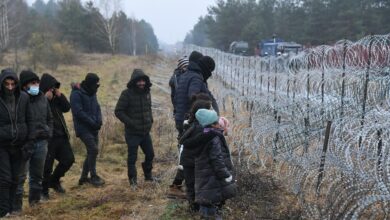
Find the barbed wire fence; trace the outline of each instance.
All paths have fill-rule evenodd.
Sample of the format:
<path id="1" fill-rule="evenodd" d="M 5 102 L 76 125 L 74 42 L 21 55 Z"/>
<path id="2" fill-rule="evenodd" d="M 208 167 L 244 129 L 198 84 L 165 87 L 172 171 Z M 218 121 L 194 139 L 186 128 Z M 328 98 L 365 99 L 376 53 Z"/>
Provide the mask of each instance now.
<path id="1" fill-rule="evenodd" d="M 390 68 L 390 35 L 371 35 L 354 42 L 342 40 L 331 46 L 324 45 L 308 49 L 296 55 L 272 57 L 244 57 L 226 53 L 215 49 L 187 45 L 183 46 L 183 53 L 188 55 L 191 51 L 196 50 L 214 58 L 217 64 L 214 76 L 213 92 L 223 110 L 232 112 L 233 124 L 232 143 L 237 149 L 240 164 L 255 169 L 256 165 L 275 168 L 275 173 L 289 189 L 297 195 L 303 208 L 303 217 L 310 219 L 390 219 L 390 114 L 389 110 Z"/>

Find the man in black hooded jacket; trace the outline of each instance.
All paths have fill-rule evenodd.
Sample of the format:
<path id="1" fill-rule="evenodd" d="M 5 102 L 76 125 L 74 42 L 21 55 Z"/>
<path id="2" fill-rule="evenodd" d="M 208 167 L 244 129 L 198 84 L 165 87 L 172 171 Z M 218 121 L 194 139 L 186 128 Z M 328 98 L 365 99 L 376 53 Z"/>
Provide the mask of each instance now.
<path id="1" fill-rule="evenodd" d="M 29 106 L 29 98 L 27 94 L 20 91 L 18 84 L 18 78 L 15 72 L 10 69 L 5 69 L 1 71 L 0 80 L 1 85 L 0 86 L 0 218 L 4 217 L 7 213 L 11 213 L 17 211 L 11 202 L 15 200 L 17 185 L 19 181 L 19 176 L 25 164 L 25 158 L 22 157 L 27 155 L 23 153 L 22 146 L 26 143 L 29 132 L 27 127 L 31 126 L 31 116 L 28 110 Z"/>
<path id="2" fill-rule="evenodd" d="M 75 160 L 74 155 L 69 140 L 69 133 L 63 114 L 69 112 L 71 107 L 69 102 L 64 94 L 60 90 L 60 83 L 54 77 L 46 73 L 41 76 L 40 89 L 45 95 L 49 101 L 49 102 L 53 116 L 53 137 L 49 140 L 48 149 L 44 170 L 43 190 L 42 193 L 46 200 L 49 198 L 49 188 L 53 188 L 57 193 L 65 193 L 65 191 L 61 185 L 60 180 L 71 167 Z M 58 164 L 53 173 L 53 168 L 54 160 L 58 160 Z"/>
<path id="3" fill-rule="evenodd" d="M 82 172 L 79 181 L 79 185 L 82 185 L 86 183 L 90 183 L 97 187 L 104 185 L 105 181 L 97 174 L 96 167 L 96 162 L 99 149 L 99 139 L 98 134 L 102 124 L 102 115 L 100 105 L 98 102 L 96 94 L 100 85 L 100 79 L 96 73 L 88 73 L 80 85 L 74 85 L 71 93 L 70 100 L 73 119 L 76 136 L 80 138 L 85 145 L 87 150 L 87 155 L 84 162 Z M 91 178 L 87 178 L 90 173 Z"/>
<path id="4" fill-rule="evenodd" d="M 115 109 L 115 115 L 121 122 L 125 124 L 125 136 L 128 147 L 128 176 L 130 185 L 135 186 L 137 185 L 137 172 L 135 164 L 137 159 L 138 146 L 140 146 L 145 155 L 145 160 L 142 164 L 145 180 L 146 181 L 153 181 L 152 172 L 154 153 L 150 132 L 153 123 L 153 119 L 151 105 L 151 98 L 150 89 L 152 85 L 148 76 L 140 69 L 135 69 L 132 74 L 130 81 L 127 85 L 127 89 L 122 92 Z"/>

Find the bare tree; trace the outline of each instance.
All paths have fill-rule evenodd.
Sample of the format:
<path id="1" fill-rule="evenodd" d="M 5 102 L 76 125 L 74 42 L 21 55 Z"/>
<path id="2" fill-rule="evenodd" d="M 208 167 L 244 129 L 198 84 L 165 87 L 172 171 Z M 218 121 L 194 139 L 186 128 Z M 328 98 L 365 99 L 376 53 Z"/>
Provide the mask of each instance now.
<path id="1" fill-rule="evenodd" d="M 3 50 L 7 48 L 9 41 L 9 34 L 8 17 L 8 13 L 7 0 L 0 0 L 0 49 Z"/>
<path id="2" fill-rule="evenodd" d="M 137 49 L 137 42 L 136 37 L 137 32 L 136 28 L 137 30 L 136 24 L 137 26 L 137 21 L 134 15 L 132 15 L 131 22 L 131 30 L 132 38 L 131 36 L 132 42 L 133 56 L 136 56 L 137 52 L 136 53 Z"/>
<path id="3" fill-rule="evenodd" d="M 97 26 L 98 26 L 100 31 L 103 35 L 107 41 L 110 47 L 113 54 L 115 53 L 116 47 L 116 42 L 118 34 L 117 25 L 118 21 L 118 17 L 117 15 L 120 10 L 121 0 L 98 0 L 98 4 L 101 11 L 102 12 L 98 14 L 97 22 Z M 95 0 L 96 3 L 97 0 Z"/>

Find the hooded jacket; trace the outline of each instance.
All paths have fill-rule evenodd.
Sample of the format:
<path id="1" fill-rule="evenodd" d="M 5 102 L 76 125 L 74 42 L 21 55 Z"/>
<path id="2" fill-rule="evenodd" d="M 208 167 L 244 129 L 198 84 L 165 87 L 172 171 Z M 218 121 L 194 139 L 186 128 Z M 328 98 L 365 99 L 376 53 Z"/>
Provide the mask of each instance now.
<path id="1" fill-rule="evenodd" d="M 30 140 L 47 140 L 51 138 L 53 134 L 53 117 L 51 112 L 50 105 L 45 95 L 41 91 L 38 95 L 34 96 L 30 96 L 30 100 L 29 111 L 31 111 L 32 117 L 32 122 L 29 137 Z"/>
<path id="2" fill-rule="evenodd" d="M 174 100 L 176 113 L 175 114 L 175 121 L 183 122 L 185 118 L 185 115 L 189 112 L 190 108 L 190 101 L 193 95 L 200 93 L 205 93 L 209 95 L 212 102 L 213 109 L 219 114 L 219 109 L 215 99 L 209 90 L 206 83 L 205 83 L 202 75 L 202 71 L 198 64 L 194 62 L 190 62 L 186 73 L 181 75 L 178 85 L 178 87 L 175 92 Z"/>
<path id="3" fill-rule="evenodd" d="M 0 79 L 0 147 L 13 146 L 21 147 L 27 140 L 29 133 L 29 129 L 28 129 L 31 125 L 31 113 L 29 110 L 29 96 L 25 93 L 20 90 L 18 83 L 18 79 L 16 73 L 9 70 L 6 70 L 1 72 Z M 16 114 L 13 118 L 10 111 L 5 102 L 4 98 L 3 83 L 6 78 L 11 78 L 16 81 L 15 96 L 15 112 Z"/>
<path id="4" fill-rule="evenodd" d="M 72 90 L 70 98 L 70 101 L 75 131 L 77 137 L 87 134 L 97 135 L 102 125 L 102 117 L 100 105 L 99 105 L 96 94 L 90 94 L 81 87 L 77 86 L 72 86 Z"/>
<path id="5" fill-rule="evenodd" d="M 126 133 L 132 135 L 145 135 L 149 133 L 151 129 L 153 123 L 152 106 L 151 98 L 150 89 L 152 85 L 149 78 L 142 70 L 138 70 L 133 72 L 130 80 L 127 85 L 127 89 L 122 92 L 115 109 L 115 115 L 121 122 L 125 124 Z M 139 89 L 136 84 L 140 79 L 144 79 L 146 83 L 143 91 Z"/>
<path id="6" fill-rule="evenodd" d="M 63 113 L 65 113 L 69 112 L 71 107 L 69 102 L 63 93 L 62 93 L 60 97 L 54 96 L 53 95 L 53 99 L 49 101 L 50 106 L 53 117 L 53 137 L 65 137 L 69 138 L 69 134 L 65 119 L 64 118 Z M 60 87 L 60 83 L 52 76 L 49 74 L 43 74 L 41 78 L 40 84 L 40 88 L 43 93 L 45 93 L 51 89 Z"/>

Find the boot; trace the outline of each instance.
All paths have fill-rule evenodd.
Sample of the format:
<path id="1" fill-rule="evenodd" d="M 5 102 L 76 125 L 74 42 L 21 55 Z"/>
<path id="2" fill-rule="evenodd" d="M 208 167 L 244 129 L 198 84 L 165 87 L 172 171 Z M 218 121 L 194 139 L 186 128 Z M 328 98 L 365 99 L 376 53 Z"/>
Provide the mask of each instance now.
<path id="1" fill-rule="evenodd" d="M 30 206 L 33 206 L 39 203 L 41 198 L 41 190 L 31 189 L 29 193 L 29 202 Z"/>
<path id="2" fill-rule="evenodd" d="M 85 184 L 86 183 L 90 183 L 90 178 L 86 177 L 81 177 L 79 180 L 78 184 L 80 185 L 80 186 Z"/>
<path id="3" fill-rule="evenodd" d="M 128 166 L 128 174 L 129 182 L 131 186 L 137 186 L 137 171 L 135 166 Z"/>
<path id="4" fill-rule="evenodd" d="M 64 188 L 62 186 L 59 180 L 53 180 L 55 181 L 50 181 L 49 183 L 49 187 L 53 189 L 58 193 L 64 194 L 66 192 Z"/>
<path id="5" fill-rule="evenodd" d="M 145 179 L 145 181 L 155 181 L 155 180 L 152 175 L 152 167 L 153 169 L 152 165 L 148 166 L 144 163 L 146 162 L 143 162 L 142 165 L 143 170 Z"/>
<path id="6" fill-rule="evenodd" d="M 20 212 L 22 211 L 23 201 L 23 195 L 21 194 L 16 194 L 12 200 L 12 212 Z"/>
<path id="7" fill-rule="evenodd" d="M 186 193 L 182 190 L 182 186 L 181 185 L 177 185 L 173 184 L 169 186 L 169 190 L 167 194 L 167 197 L 173 199 L 186 199 Z"/>
<path id="8" fill-rule="evenodd" d="M 105 181 L 97 175 L 93 176 L 92 175 L 90 182 L 93 186 L 98 187 L 103 186 L 105 183 Z"/>
<path id="9" fill-rule="evenodd" d="M 50 199 L 49 192 L 49 188 L 45 186 L 44 185 L 42 191 L 41 195 L 41 199 L 45 201 L 49 200 Z"/>

